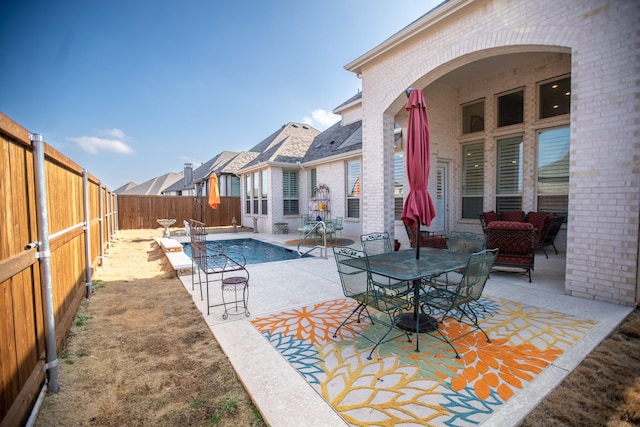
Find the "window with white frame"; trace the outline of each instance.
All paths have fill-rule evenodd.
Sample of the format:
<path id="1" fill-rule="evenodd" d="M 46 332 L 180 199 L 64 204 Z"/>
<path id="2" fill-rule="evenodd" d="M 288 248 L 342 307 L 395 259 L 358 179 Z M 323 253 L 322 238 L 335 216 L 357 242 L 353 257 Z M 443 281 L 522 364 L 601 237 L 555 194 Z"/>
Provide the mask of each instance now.
<path id="1" fill-rule="evenodd" d="M 361 160 L 353 160 L 346 163 L 346 183 L 347 187 L 346 192 L 346 204 L 347 208 L 346 217 L 360 219 L 360 207 L 361 185 Z"/>
<path id="2" fill-rule="evenodd" d="M 537 166 L 537 210 L 543 212 L 550 212 L 567 214 L 568 210 L 569 177 L 570 135 L 569 126 L 555 129 L 541 131 L 538 135 Z"/>
<path id="3" fill-rule="evenodd" d="M 253 175 L 253 181 L 252 179 L 253 185 L 252 197 L 253 201 L 253 211 L 254 215 L 259 213 L 258 206 L 259 208 L 259 189 L 260 185 L 259 172 L 254 172 Z"/>
<path id="4" fill-rule="evenodd" d="M 522 210 L 523 163 L 523 140 L 522 136 L 517 136 L 497 140 L 497 173 L 496 212 Z"/>
<path id="5" fill-rule="evenodd" d="M 246 181 L 245 186 L 245 213 L 247 214 L 251 214 L 251 191 L 252 187 L 251 180 L 251 174 L 247 174 L 245 177 Z"/>
<path id="6" fill-rule="evenodd" d="M 474 219 L 478 219 L 483 210 L 484 180 L 484 142 L 477 142 L 464 145 L 462 148 L 462 153 L 463 157 L 462 162 L 463 166 L 462 177 L 462 218 Z"/>
<path id="7" fill-rule="evenodd" d="M 317 189 L 317 169 L 313 167 L 310 171 L 310 193 L 311 197 L 315 198 L 316 197 Z"/>
<path id="8" fill-rule="evenodd" d="M 299 215 L 299 178 L 297 170 L 283 170 L 283 215 Z"/>
<path id="9" fill-rule="evenodd" d="M 405 166 L 405 156 L 404 152 L 400 151 L 394 153 L 394 220 L 401 220 L 401 216 L 404 202 L 404 188 Z"/>
<path id="10" fill-rule="evenodd" d="M 261 171 L 261 176 L 260 185 L 261 191 L 260 195 L 261 203 L 261 215 L 268 215 L 268 183 L 269 185 L 268 178 L 268 172 L 266 169 Z"/>

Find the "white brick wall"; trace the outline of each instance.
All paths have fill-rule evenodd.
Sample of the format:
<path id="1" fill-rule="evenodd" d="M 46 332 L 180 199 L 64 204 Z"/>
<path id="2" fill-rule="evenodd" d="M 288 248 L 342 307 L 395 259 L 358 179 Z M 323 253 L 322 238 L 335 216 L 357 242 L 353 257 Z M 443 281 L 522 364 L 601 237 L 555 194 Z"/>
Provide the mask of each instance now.
<path id="1" fill-rule="evenodd" d="M 544 0 L 535 2 L 493 1 L 453 1 L 444 8 L 463 7 L 452 15 L 376 58 L 361 64 L 363 93 L 363 232 L 381 229 L 394 231 L 392 177 L 387 166 L 393 163 L 393 121 L 403 122 L 406 87 L 425 88 L 433 132 L 432 166 L 437 159 L 450 160 L 450 227 L 473 227 L 470 223 L 460 220 L 460 144 L 467 141 L 459 135 L 459 104 L 485 96 L 489 107 L 496 93 L 525 86 L 525 124 L 517 131 L 523 133 L 525 144 L 524 211 L 535 209 L 535 140 L 537 130 L 563 121 L 535 121 L 536 82 L 570 72 L 572 80 L 571 144 L 569 220 L 567 243 L 566 293 L 582 297 L 631 305 L 638 299 L 638 273 L 640 134 L 638 69 L 640 64 L 640 38 L 638 28 L 640 2 L 621 0 Z M 524 51 L 549 54 L 543 58 L 537 55 L 531 64 L 519 64 L 506 72 L 458 87 L 449 87 L 439 78 L 462 66 L 486 58 Z M 495 138 L 501 134 L 497 130 L 485 138 L 485 208 L 492 208 L 495 195 Z M 486 108 L 485 123 L 495 123 L 494 109 Z"/>

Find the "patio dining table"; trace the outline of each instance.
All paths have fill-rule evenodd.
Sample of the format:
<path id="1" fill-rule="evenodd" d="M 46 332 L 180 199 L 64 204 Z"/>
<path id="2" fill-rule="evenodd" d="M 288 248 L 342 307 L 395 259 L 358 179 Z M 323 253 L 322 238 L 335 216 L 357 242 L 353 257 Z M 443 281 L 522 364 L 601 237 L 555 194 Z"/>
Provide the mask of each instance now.
<path id="1" fill-rule="evenodd" d="M 403 313 L 396 324 L 399 328 L 418 333 L 431 331 L 437 328 L 437 321 L 419 312 L 420 291 L 422 279 L 431 279 L 445 273 L 464 268 L 467 264 L 470 254 L 450 251 L 443 249 L 420 247 L 420 258 L 416 260 L 416 251 L 412 249 L 369 256 L 369 271 L 373 274 L 381 275 L 399 281 L 413 282 L 413 313 Z M 344 263 L 356 268 L 367 270 L 366 260 L 362 258 L 356 258 L 343 261 Z M 416 335 L 416 352 L 419 352 L 419 339 Z"/>

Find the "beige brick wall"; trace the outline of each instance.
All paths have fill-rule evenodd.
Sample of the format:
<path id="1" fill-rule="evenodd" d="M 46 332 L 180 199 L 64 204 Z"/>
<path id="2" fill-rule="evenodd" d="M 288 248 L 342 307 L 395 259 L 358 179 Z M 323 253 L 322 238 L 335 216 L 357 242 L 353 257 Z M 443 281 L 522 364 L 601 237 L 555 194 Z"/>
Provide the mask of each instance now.
<path id="1" fill-rule="evenodd" d="M 362 66 L 363 108 L 363 231 L 394 230 L 393 211 L 393 176 L 386 165 L 393 165 L 393 123 L 404 121 L 405 88 L 410 87 L 425 88 L 433 133 L 432 165 L 437 159 L 450 160 L 450 227 L 474 227 L 470 223 L 460 220 L 460 144 L 467 141 L 459 133 L 459 104 L 482 97 L 493 103 L 493 96 L 503 90 L 525 87 L 525 123 L 520 130 L 525 140 L 524 210 L 535 209 L 535 136 L 538 129 L 562 123 L 552 120 L 543 123 L 535 120 L 536 82 L 571 71 L 572 81 L 571 146 L 569 221 L 567 240 L 566 292 L 581 297 L 630 305 L 637 299 L 639 216 L 640 193 L 638 189 L 640 128 L 638 101 L 639 97 L 640 41 L 638 26 L 640 2 L 620 0 L 608 1 L 543 0 L 536 2 L 512 1 L 453 1 L 443 6 L 458 11 Z M 460 67 L 485 58 L 527 51 L 547 54 L 540 63 L 521 64 L 500 75 L 492 75 L 472 84 L 452 88 L 437 79 Z M 495 139 L 501 132 L 493 131 L 485 137 L 486 208 L 492 208 L 495 194 Z M 486 108 L 485 122 L 495 121 L 492 108 Z"/>

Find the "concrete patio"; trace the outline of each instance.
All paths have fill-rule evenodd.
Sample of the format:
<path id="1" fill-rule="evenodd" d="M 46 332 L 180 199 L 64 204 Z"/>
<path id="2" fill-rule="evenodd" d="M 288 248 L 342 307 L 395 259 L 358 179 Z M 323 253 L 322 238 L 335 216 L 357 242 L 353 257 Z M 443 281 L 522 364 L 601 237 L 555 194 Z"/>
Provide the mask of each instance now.
<path id="1" fill-rule="evenodd" d="M 193 288 L 191 275 L 181 275 L 180 279 L 198 307 L 217 340 L 233 365 L 240 379 L 268 424 L 274 426 L 300 425 L 302 419 L 307 426 L 331 426 L 348 425 L 334 410 L 272 346 L 249 321 L 254 317 L 342 297 L 342 291 L 331 248 L 326 259 L 319 256 L 294 260 L 248 265 L 251 276 L 249 301 L 250 317 L 231 316 L 226 320 L 222 319 L 222 307 L 211 308 L 211 314 L 207 315 L 206 299 L 202 302 L 198 283 Z M 551 251 L 547 260 L 541 251 L 537 251 L 532 284 L 526 276 L 509 272 L 493 272 L 484 293 L 493 298 L 502 298 L 579 317 L 593 319 L 599 321 L 588 334 L 554 362 L 522 390 L 509 400 L 483 424 L 506 426 L 516 425 L 548 393 L 570 372 L 631 312 L 632 308 L 587 300 L 564 295 L 564 253 L 556 254 Z M 251 238 L 283 246 L 286 241 L 294 239 L 297 235 L 276 235 L 257 233 L 210 234 L 209 240 Z M 219 287 L 214 285 L 210 291 L 212 304 L 221 300 Z M 354 248 L 360 246 L 358 237 L 342 236 L 354 240 Z M 188 241 L 188 237 L 176 237 L 181 241 Z M 317 250 L 311 254 L 320 255 Z"/>

